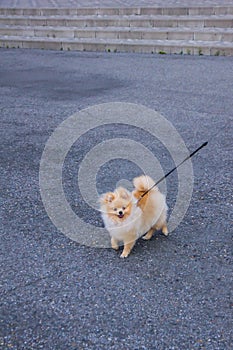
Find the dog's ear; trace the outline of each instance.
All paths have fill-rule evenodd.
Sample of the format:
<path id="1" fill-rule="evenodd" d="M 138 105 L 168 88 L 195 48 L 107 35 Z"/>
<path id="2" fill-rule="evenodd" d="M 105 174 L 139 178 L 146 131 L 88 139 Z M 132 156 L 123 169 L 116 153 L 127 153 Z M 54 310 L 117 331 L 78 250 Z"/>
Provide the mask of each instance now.
<path id="1" fill-rule="evenodd" d="M 100 203 L 104 204 L 109 203 L 111 203 L 115 198 L 115 194 L 111 192 L 108 192 L 104 194 L 100 197 Z"/>
<path id="2" fill-rule="evenodd" d="M 119 197 L 125 200 L 130 200 L 131 195 L 125 188 L 121 187 L 120 187 L 118 188 L 117 189 L 117 193 Z"/>

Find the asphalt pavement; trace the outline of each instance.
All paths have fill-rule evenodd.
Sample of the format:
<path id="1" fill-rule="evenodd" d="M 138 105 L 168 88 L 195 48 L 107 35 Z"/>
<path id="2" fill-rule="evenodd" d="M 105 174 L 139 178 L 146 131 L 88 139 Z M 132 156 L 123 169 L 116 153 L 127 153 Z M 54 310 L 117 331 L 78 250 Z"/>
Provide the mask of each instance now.
<path id="1" fill-rule="evenodd" d="M 62 350 L 72 349 L 105 350 L 179 350 L 184 349 L 229 350 L 233 349 L 232 308 L 232 202 L 233 62 L 232 57 L 220 57 L 168 55 L 72 52 L 64 52 L 37 50 L 0 49 L 1 191 L 1 272 L 0 349 L 31 349 Z M 39 176 L 40 161 L 47 141 L 57 127 L 70 116 L 88 107 L 111 102 L 135 103 L 160 112 L 173 126 L 183 139 L 190 152 L 206 140 L 209 145 L 192 159 L 194 177 L 192 198 L 185 216 L 179 226 L 166 238 L 159 232 L 148 243 L 140 239 L 127 259 L 120 259 L 120 254 L 109 248 L 101 248 L 90 246 L 71 240 L 54 225 L 47 214 L 40 195 Z M 116 137 L 130 139 L 142 144 L 157 158 L 165 173 L 175 164 L 166 147 L 151 134 L 137 127 L 130 126 L 130 119 L 126 118 L 126 124 L 103 125 L 84 134 L 71 148 L 66 157 L 63 169 L 63 185 L 67 200 L 75 213 L 94 230 L 102 227 L 101 215 L 82 200 L 77 185 L 77 177 L 79 166 L 85 155 L 99 143 Z M 113 159 L 101 165 L 96 178 L 96 185 L 99 193 L 112 189 L 121 178 L 130 181 L 140 171 L 137 165 L 127 159 Z M 170 214 L 175 204 L 179 183 L 176 172 L 167 178 L 167 198 Z"/>

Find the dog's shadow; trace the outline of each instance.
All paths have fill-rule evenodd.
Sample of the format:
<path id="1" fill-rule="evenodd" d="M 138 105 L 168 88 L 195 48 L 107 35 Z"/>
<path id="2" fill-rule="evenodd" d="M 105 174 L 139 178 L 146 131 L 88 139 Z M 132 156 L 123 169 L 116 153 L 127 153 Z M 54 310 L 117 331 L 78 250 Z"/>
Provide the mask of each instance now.
<path id="1" fill-rule="evenodd" d="M 136 260 L 140 259 L 141 260 L 151 256 L 152 255 L 160 255 L 164 250 L 164 243 L 168 242 L 169 240 L 169 235 L 167 236 L 164 235 L 161 230 L 159 230 L 154 233 L 152 237 L 148 240 L 142 238 L 146 235 L 146 234 L 140 237 L 136 242 L 132 250 L 127 258 L 121 260 L 131 260 L 136 258 Z M 114 253 L 120 256 L 123 250 L 123 243 L 119 245 L 119 250 L 115 251 L 111 248 L 110 248 L 113 252 Z"/>

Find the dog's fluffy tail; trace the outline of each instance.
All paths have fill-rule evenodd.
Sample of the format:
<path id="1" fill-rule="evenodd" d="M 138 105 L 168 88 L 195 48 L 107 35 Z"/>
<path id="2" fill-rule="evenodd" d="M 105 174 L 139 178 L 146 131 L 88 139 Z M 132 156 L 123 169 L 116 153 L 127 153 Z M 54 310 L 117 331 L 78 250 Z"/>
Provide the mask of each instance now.
<path id="1" fill-rule="evenodd" d="M 138 190 L 140 192 L 144 192 L 151 188 L 155 183 L 152 179 L 152 178 L 146 175 L 142 175 L 142 176 L 137 177 L 133 179 L 133 183 L 137 191 Z M 153 189 L 157 189 L 156 187 Z"/>

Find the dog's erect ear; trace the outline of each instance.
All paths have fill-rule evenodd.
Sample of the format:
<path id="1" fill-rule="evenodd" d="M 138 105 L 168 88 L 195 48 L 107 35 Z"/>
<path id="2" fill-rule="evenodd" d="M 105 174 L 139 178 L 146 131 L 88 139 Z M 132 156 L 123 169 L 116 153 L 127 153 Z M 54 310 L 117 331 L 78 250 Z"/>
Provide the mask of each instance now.
<path id="1" fill-rule="evenodd" d="M 116 190 L 119 197 L 125 200 L 130 200 L 130 198 L 131 194 L 124 188 L 122 187 L 118 187 L 120 188 L 116 188 L 118 189 Z"/>
<path id="2" fill-rule="evenodd" d="M 111 192 L 110 192 L 103 194 L 100 198 L 100 203 L 104 204 L 105 203 L 111 203 L 115 198 L 115 194 Z"/>

